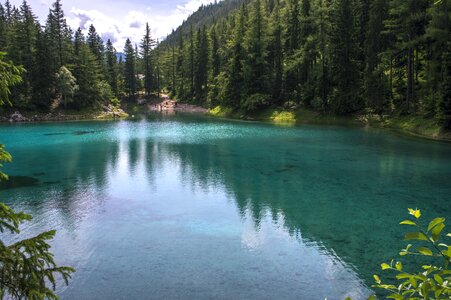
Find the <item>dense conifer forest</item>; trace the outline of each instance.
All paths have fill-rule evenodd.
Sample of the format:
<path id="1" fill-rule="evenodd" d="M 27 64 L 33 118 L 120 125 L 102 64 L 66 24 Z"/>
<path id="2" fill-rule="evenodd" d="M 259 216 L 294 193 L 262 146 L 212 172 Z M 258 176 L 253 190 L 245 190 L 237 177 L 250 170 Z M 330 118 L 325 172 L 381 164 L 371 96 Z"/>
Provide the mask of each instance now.
<path id="1" fill-rule="evenodd" d="M 5 59 L 24 67 L 23 82 L 12 89 L 11 102 L 14 107 L 35 110 L 49 110 L 53 105 L 77 109 L 96 107 L 113 99 L 135 99 L 140 92 L 149 95 L 165 89 L 178 100 L 208 107 L 221 106 L 248 112 L 257 111 L 263 108 L 294 104 L 329 114 L 346 115 L 357 113 L 389 115 L 418 115 L 435 119 L 446 128 L 451 126 L 451 2 L 443 0 L 227 0 L 203 6 L 159 44 L 148 25 L 139 46 L 128 39 L 123 49 L 114 49 L 110 40 L 103 42 L 92 23 L 86 37 L 80 29 L 71 29 L 66 22 L 61 1 L 55 0 L 44 25 L 40 24 L 25 0 L 20 7 L 13 7 L 8 0 L 0 5 L 0 51 L 6 53 Z M 117 59 L 117 52 L 125 52 L 125 60 Z"/>

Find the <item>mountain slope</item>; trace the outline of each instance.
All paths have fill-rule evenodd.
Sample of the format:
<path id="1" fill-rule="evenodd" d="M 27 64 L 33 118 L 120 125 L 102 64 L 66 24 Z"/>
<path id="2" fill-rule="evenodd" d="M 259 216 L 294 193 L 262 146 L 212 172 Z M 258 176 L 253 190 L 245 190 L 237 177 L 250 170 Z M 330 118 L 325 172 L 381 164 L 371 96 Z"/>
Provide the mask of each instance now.
<path id="1" fill-rule="evenodd" d="M 166 44 L 173 45 L 177 39 L 180 33 L 188 34 L 191 26 L 196 30 L 204 25 L 208 26 L 221 19 L 226 17 L 233 11 L 239 8 L 242 4 L 250 2 L 250 0 L 223 0 L 225 1 L 216 2 L 205 6 L 203 5 L 186 20 L 161 43 Z"/>

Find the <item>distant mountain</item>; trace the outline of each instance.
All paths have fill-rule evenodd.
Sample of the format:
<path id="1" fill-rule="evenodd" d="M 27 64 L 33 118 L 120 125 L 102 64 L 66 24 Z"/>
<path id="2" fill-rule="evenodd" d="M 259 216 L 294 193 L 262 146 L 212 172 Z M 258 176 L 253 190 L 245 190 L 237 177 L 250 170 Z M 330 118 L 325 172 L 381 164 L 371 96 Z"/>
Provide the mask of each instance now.
<path id="1" fill-rule="evenodd" d="M 122 57 L 122 61 L 125 61 L 125 53 L 119 52 L 116 53 L 117 61 L 119 61 Z"/>
<path id="2" fill-rule="evenodd" d="M 196 30 L 204 25 L 208 26 L 222 19 L 227 17 L 231 12 L 238 9 L 242 4 L 250 2 L 250 0 L 224 0 L 219 2 L 215 1 L 214 3 L 207 5 L 203 5 L 186 20 L 161 43 L 164 44 L 168 44 L 172 45 L 176 42 L 181 30 L 186 36 L 188 34 L 191 26 L 192 25 L 195 31 Z"/>

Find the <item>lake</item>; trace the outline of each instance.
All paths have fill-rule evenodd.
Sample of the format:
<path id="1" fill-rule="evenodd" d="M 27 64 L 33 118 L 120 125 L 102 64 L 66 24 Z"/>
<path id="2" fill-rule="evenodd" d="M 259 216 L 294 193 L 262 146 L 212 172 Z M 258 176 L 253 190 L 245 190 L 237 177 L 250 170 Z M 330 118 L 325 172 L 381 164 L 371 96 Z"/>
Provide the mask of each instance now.
<path id="1" fill-rule="evenodd" d="M 451 218 L 451 145 L 406 137 L 374 129 L 305 125 L 297 127 L 286 127 L 267 124 L 214 119 L 202 116 L 180 114 L 173 116 L 154 115 L 132 121 L 80 122 L 0 125 L 0 141 L 14 157 L 14 162 L 3 169 L 12 179 L 1 187 L 1 199 L 14 208 L 32 214 L 35 220 L 23 228 L 24 237 L 51 229 L 58 230 L 52 249 L 59 264 L 70 265 L 77 269 L 69 286 L 57 286 L 61 299 L 322 299 L 366 298 L 371 293 L 372 275 L 378 272 L 380 263 L 395 258 L 405 243 L 401 240 L 406 229 L 397 224 L 407 216 L 407 208 L 421 208 L 425 219 L 440 216 Z"/>

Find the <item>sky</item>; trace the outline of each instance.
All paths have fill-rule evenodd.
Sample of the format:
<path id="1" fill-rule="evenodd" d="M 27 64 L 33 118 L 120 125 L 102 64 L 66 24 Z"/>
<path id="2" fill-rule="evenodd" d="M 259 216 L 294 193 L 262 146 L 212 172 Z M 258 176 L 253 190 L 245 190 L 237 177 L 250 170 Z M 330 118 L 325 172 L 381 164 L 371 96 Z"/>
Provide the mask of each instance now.
<path id="1" fill-rule="evenodd" d="M 103 0 L 62 0 L 63 9 L 68 23 L 74 31 L 79 27 L 86 33 L 92 23 L 105 42 L 109 38 L 119 53 L 123 50 L 126 39 L 129 38 L 134 43 L 139 44 L 145 31 L 146 22 L 148 22 L 153 34 L 153 38 L 164 39 L 174 29 L 176 29 L 188 16 L 199 8 L 203 4 L 207 4 L 215 1 L 213 0 Z M 55 0 L 26 0 L 43 25 L 44 24 L 52 4 Z M 10 0 L 11 4 L 17 6 L 21 6 L 22 0 Z M 0 0 L 3 4 L 5 0 Z"/>

